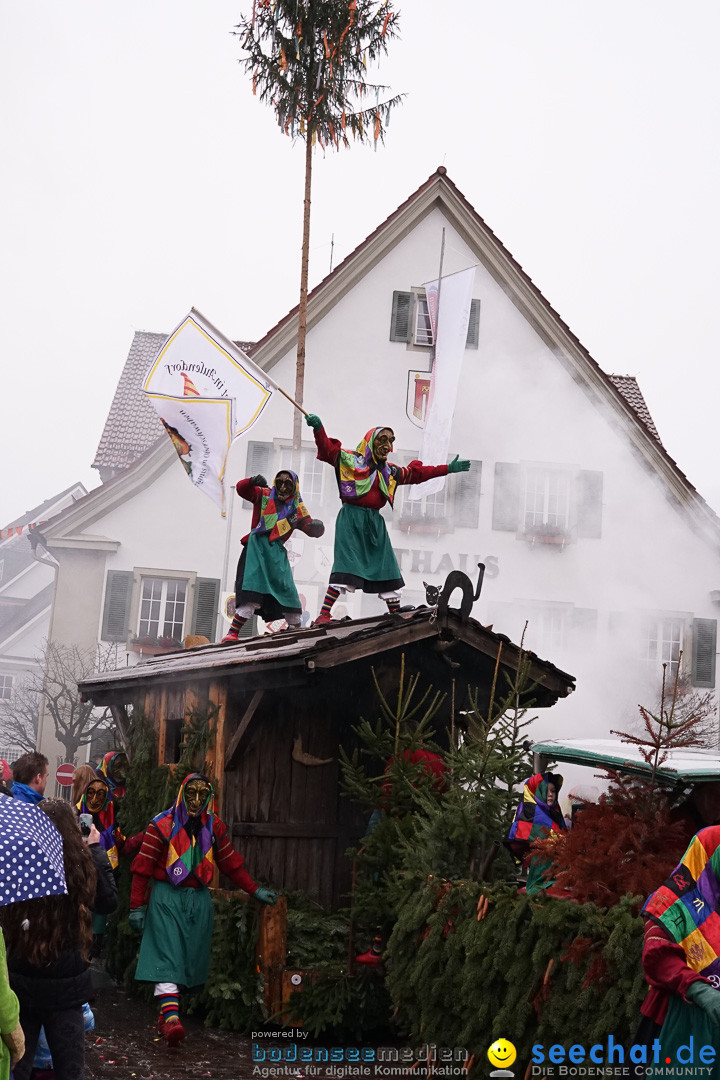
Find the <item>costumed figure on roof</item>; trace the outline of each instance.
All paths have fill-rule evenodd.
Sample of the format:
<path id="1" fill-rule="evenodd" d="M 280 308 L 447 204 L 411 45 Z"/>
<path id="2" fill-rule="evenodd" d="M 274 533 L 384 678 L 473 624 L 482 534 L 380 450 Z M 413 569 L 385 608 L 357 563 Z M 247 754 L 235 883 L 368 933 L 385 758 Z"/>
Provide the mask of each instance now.
<path id="1" fill-rule="evenodd" d="M 114 802 L 118 802 L 125 796 L 128 764 L 127 755 L 122 751 L 109 751 L 104 756 L 97 770 L 98 774 L 107 779 L 111 796 Z"/>
<path id="2" fill-rule="evenodd" d="M 563 780 L 561 774 L 537 773 L 525 781 L 523 795 L 505 845 L 517 858 L 522 860 L 527 872 L 526 892 L 530 895 L 554 884 L 547 874 L 551 863 L 543 856 L 530 854 L 529 849 L 533 841 L 564 832 L 567 827 L 558 799 Z"/>
<path id="3" fill-rule="evenodd" d="M 132 928 L 143 933 L 135 979 L 154 983 L 160 1010 L 158 1029 L 169 1045 L 176 1045 L 186 1036 L 179 1015 L 179 990 L 201 987 L 207 980 L 213 924 L 213 907 L 208 887 L 216 866 L 240 888 L 264 903 L 275 904 L 277 896 L 274 892 L 257 884 L 246 871 L 243 859 L 231 846 L 226 826 L 218 816 L 210 780 L 202 774 L 192 773 L 183 780 L 175 805 L 156 816 L 146 828 L 140 852 L 133 861 L 129 920 Z"/>
<path id="4" fill-rule="evenodd" d="M 636 1044 L 651 1047 L 659 1037 L 663 1056 L 672 1060 L 666 1075 L 677 1073 L 678 1047 L 687 1046 L 693 1036 L 696 1050 L 705 1045 L 717 1047 L 720 1040 L 720 825 L 701 829 L 693 838 L 680 863 L 666 880 L 646 901 L 641 913 L 645 920 L 642 967 L 650 987 L 641 1008 L 642 1019 L 634 1040 Z M 705 1074 L 716 1080 L 720 1077 L 720 1061 L 717 1055 Z M 652 1074 L 662 1077 L 665 1071 L 664 1067 L 653 1064 Z"/>
<path id="5" fill-rule="evenodd" d="M 236 486 L 237 494 L 253 504 L 251 532 L 241 539 L 242 551 L 237 568 L 235 586 L 236 612 L 229 630 L 221 643 L 231 644 L 237 641 L 241 627 L 256 611 L 267 623 L 283 618 L 292 629 L 301 627 L 302 606 L 293 578 L 285 546 L 293 531 L 299 529 L 311 537 L 323 536 L 325 525 L 318 519 L 313 519 L 302 502 L 297 475 L 290 470 L 281 470 L 275 477 L 273 487 L 269 488 L 264 477 L 259 475 L 239 481 Z"/>
<path id="6" fill-rule="evenodd" d="M 331 609 L 341 592 L 353 592 L 357 589 L 376 594 L 385 601 L 391 614 L 400 610 L 400 591 L 405 584 L 380 511 L 388 502 L 392 508 L 397 486 L 415 484 L 452 473 L 470 470 L 470 462 L 456 457 L 449 465 L 427 466 L 416 460 L 403 468 L 387 461 L 395 440 L 393 429 L 385 426 L 369 430 L 355 451 L 344 450 L 339 441 L 328 436 L 319 417 L 310 413 L 305 420 L 314 430 L 318 459 L 332 465 L 335 469 L 342 506 L 336 522 L 333 566 L 325 599 L 314 626 L 332 621 Z"/>

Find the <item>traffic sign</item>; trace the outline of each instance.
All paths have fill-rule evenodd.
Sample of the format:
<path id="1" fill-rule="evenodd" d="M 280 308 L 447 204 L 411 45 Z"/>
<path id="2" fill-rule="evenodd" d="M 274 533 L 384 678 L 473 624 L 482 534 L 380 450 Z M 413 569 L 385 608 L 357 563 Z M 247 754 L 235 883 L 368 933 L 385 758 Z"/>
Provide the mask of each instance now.
<path id="1" fill-rule="evenodd" d="M 65 763 L 58 766 L 56 773 L 56 780 L 59 785 L 64 786 L 72 786 L 75 768 L 72 764 Z"/>

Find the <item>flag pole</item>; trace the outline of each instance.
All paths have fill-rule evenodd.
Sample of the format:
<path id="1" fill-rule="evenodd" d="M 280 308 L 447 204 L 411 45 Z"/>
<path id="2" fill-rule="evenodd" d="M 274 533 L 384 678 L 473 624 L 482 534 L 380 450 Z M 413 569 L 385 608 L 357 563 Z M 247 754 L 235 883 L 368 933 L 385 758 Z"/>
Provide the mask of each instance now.
<path id="1" fill-rule="evenodd" d="M 440 301 L 442 284 L 442 273 L 444 257 L 445 241 L 445 227 L 442 228 L 441 244 L 438 279 L 437 308 L 435 322 L 435 332 L 433 344 L 433 352 L 430 368 L 431 372 L 435 362 L 439 332 Z"/>

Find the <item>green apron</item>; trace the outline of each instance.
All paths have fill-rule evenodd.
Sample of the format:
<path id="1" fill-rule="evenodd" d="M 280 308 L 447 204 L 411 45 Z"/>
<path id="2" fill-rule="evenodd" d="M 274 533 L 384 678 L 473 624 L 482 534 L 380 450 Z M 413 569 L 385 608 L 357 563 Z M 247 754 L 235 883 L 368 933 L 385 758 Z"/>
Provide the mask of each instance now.
<path id="1" fill-rule="evenodd" d="M 700 1060 L 699 1051 L 704 1046 L 711 1046 L 717 1050 L 720 1045 L 720 1031 L 710 1020 L 705 1012 L 698 1007 L 685 1001 L 678 994 L 673 994 L 670 999 L 666 1018 L 661 1029 L 659 1038 L 662 1051 L 661 1064 L 651 1066 L 653 1077 L 682 1077 L 681 1069 L 685 1068 L 688 1080 L 720 1080 L 720 1052 L 712 1065 Z M 683 1047 L 683 1062 L 679 1061 L 677 1055 L 678 1047 Z M 689 1051 L 691 1035 L 693 1039 L 691 1060 Z M 666 1066 L 666 1057 L 672 1058 Z"/>
<path id="2" fill-rule="evenodd" d="M 391 545 L 385 522 L 379 510 L 344 502 L 336 521 L 335 534 L 334 561 L 329 584 L 343 584 L 352 585 L 369 593 L 389 592 L 402 588 L 404 583 L 399 566 Z"/>
<path id="3" fill-rule="evenodd" d="M 136 980 L 152 982 L 173 982 L 188 988 L 203 986 L 207 978 L 214 916 L 211 895 L 206 887 L 194 888 L 187 886 L 173 887 L 170 883 L 155 880 L 152 888 L 135 976 Z"/>
<path id="4" fill-rule="evenodd" d="M 236 607 L 251 600 L 260 603 L 260 613 L 265 620 L 279 618 L 285 612 L 295 612 L 300 613 L 302 609 L 284 544 L 281 540 L 269 541 L 266 535 L 258 535 L 251 533 L 238 565 L 236 584 Z"/>

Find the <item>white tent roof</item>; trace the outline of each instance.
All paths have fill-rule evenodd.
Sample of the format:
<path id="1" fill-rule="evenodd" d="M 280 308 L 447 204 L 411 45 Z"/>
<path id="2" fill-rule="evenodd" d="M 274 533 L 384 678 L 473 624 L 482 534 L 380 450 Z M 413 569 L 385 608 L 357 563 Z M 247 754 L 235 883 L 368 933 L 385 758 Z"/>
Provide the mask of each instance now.
<path id="1" fill-rule="evenodd" d="M 651 766 L 645 762 L 638 747 L 613 738 L 579 740 L 551 740 L 535 743 L 532 748 L 534 754 L 543 756 L 553 762 L 564 762 L 592 767 L 599 769 L 607 768 L 632 775 L 646 777 L 651 773 Z M 720 754 L 704 749 L 680 749 L 668 751 L 666 758 L 657 770 L 658 777 L 674 784 L 720 781 Z"/>

